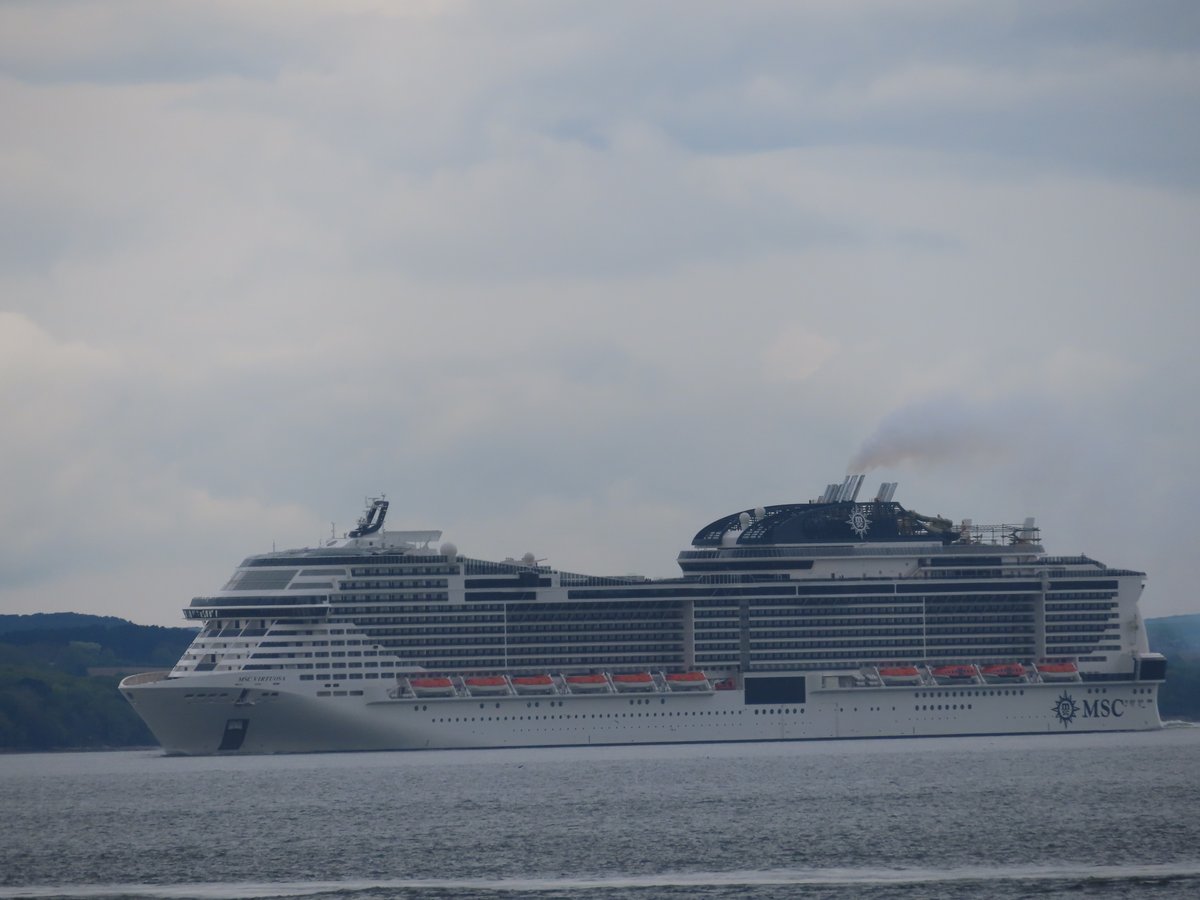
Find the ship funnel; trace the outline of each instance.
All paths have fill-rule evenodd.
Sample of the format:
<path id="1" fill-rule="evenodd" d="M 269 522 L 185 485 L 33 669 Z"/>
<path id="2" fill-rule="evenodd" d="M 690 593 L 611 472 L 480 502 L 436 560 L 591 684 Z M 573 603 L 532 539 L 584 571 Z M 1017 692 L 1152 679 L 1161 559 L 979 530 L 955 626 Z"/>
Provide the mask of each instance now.
<path id="1" fill-rule="evenodd" d="M 835 487 L 835 491 L 834 496 L 830 498 L 835 502 L 854 502 L 864 479 L 864 475 L 859 474 L 857 475 L 848 475 L 840 487 Z"/>
<path id="2" fill-rule="evenodd" d="M 853 476 L 848 476 L 836 491 L 833 500 L 836 502 L 841 502 L 846 499 L 853 480 Z"/>

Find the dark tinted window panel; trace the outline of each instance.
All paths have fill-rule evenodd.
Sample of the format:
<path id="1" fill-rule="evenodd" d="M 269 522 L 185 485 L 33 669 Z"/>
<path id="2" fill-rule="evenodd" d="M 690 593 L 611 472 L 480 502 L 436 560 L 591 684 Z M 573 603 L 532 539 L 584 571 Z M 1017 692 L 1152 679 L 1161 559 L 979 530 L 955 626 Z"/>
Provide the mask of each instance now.
<path id="1" fill-rule="evenodd" d="M 720 562 L 689 562 L 685 561 L 680 563 L 682 571 L 687 572 L 737 570 L 739 571 L 754 570 L 792 570 L 811 569 L 814 561 L 808 560 L 749 560 L 743 561 L 734 559 Z"/>
<path id="2" fill-rule="evenodd" d="M 703 598 L 718 597 L 755 597 L 769 595 L 795 596 L 796 587 L 780 585 L 757 585 L 752 587 L 727 588 L 723 587 L 684 587 L 661 589 L 647 589 L 634 592 L 627 588 L 618 590 L 607 590 L 573 589 L 568 591 L 568 600 L 629 599 L 631 596 L 652 598 L 657 597 L 684 598 L 693 597 Z"/>
<path id="3" fill-rule="evenodd" d="M 956 584 L 897 584 L 897 592 L 902 593 L 929 594 L 934 593 L 964 593 L 984 591 L 1009 593 L 1019 591 L 1041 591 L 1041 582 L 982 582 L 964 581 Z"/>
<path id="4" fill-rule="evenodd" d="M 1142 680 L 1164 680 L 1166 676 L 1167 659 L 1141 659 L 1139 666 L 1139 678 Z"/>
<path id="5" fill-rule="evenodd" d="M 514 577 L 488 578 L 469 578 L 465 580 L 465 589 L 505 588 L 533 586 L 547 587 L 551 586 L 551 579 L 544 577 L 540 577 L 533 573 L 524 573 Z"/>
<path id="6" fill-rule="evenodd" d="M 749 705 L 768 704 L 802 704 L 806 702 L 806 680 L 804 676 L 774 676 L 770 677 L 745 678 L 745 703 Z"/>
<path id="7" fill-rule="evenodd" d="M 935 557 L 929 560 L 929 565 L 935 567 L 958 567 L 987 566 L 996 567 L 1002 565 L 1003 561 L 1002 557 L 978 556 L 950 556 L 946 557 Z"/>

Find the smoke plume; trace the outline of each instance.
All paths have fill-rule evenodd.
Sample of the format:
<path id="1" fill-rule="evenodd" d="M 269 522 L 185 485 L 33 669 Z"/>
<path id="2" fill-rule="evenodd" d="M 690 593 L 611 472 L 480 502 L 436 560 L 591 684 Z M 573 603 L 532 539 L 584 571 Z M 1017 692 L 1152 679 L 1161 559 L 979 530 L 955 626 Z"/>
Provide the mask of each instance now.
<path id="1" fill-rule="evenodd" d="M 992 404 L 977 404 L 957 396 L 940 396 L 904 407 L 886 416 L 862 445 L 850 463 L 849 472 L 861 473 L 880 467 L 892 467 L 903 463 L 930 464 L 965 463 L 1005 455 L 1009 448 L 1011 429 L 1004 426 L 1010 417 L 999 413 Z"/>

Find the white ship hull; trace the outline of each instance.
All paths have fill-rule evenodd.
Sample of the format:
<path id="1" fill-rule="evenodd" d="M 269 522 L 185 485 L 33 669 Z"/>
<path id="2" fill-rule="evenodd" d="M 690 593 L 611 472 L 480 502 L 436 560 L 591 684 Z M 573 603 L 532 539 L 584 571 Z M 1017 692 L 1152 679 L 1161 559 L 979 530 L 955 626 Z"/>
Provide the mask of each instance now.
<path id="1" fill-rule="evenodd" d="M 743 690 L 588 696 L 571 695 L 392 699 L 381 684 L 353 697 L 348 691 L 319 696 L 310 686 L 280 678 L 222 673 L 205 676 L 126 683 L 121 687 L 169 754 L 275 753 L 797 740 L 1150 730 L 1162 727 L 1157 710 L 1157 684 L 1141 682 L 947 686 L 854 687 L 810 690 L 804 703 L 747 703 Z"/>

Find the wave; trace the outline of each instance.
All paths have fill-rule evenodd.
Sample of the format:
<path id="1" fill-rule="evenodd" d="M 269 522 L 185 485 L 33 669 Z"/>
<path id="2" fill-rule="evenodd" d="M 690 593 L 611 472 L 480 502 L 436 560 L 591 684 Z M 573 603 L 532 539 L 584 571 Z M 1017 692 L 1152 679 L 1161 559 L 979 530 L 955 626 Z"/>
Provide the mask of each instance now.
<path id="1" fill-rule="evenodd" d="M 1185 720 L 1162 720 L 1162 726 L 1165 729 L 1188 728 L 1200 728 L 1200 722 Z"/>
<path id="2" fill-rule="evenodd" d="M 938 884 L 1066 881 L 1078 884 L 1160 881 L 1200 878 L 1200 860 L 1192 862 L 1119 866 L 1097 866 L 1082 864 L 1039 866 L 931 868 L 843 868 L 755 870 L 712 872 L 686 872 L 646 875 L 614 875 L 542 878 L 538 876 L 485 879 L 421 878 L 320 881 L 250 882 L 135 885 L 131 884 L 69 884 L 24 886 L 0 886 L 0 900 L 38 900 L 42 898 L 75 898 L 93 900 L 108 898 L 163 898 L 173 900 L 259 900 L 386 891 L 488 892 L 519 895 L 550 892 L 708 887 L 748 888 L 778 886 L 838 887 Z"/>

